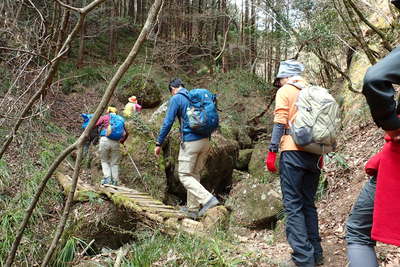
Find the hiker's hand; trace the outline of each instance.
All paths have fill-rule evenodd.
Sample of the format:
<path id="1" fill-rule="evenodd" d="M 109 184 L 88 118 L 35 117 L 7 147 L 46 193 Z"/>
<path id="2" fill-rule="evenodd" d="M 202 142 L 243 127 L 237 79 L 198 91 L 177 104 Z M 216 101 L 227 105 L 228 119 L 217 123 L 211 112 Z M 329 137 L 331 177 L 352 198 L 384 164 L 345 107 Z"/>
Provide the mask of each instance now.
<path id="1" fill-rule="evenodd" d="M 391 141 L 395 142 L 400 143 L 400 129 L 396 129 L 398 130 L 386 131 L 385 131 L 388 136 L 389 136 Z"/>
<path id="2" fill-rule="evenodd" d="M 161 147 L 160 146 L 156 146 L 154 150 L 155 157 L 156 155 L 158 157 L 159 156 L 161 151 Z"/>
<path id="3" fill-rule="evenodd" d="M 277 153 L 269 151 L 267 155 L 265 160 L 265 164 L 268 170 L 269 171 L 273 173 L 277 171 L 276 166 L 275 168 L 276 155 Z"/>

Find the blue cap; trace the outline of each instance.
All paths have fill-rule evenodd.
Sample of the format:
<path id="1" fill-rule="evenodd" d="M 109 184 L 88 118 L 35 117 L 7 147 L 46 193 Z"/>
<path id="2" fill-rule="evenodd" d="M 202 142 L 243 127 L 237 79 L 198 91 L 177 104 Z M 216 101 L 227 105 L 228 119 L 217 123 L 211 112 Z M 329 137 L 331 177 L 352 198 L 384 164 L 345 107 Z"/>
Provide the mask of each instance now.
<path id="1" fill-rule="evenodd" d="M 304 65 L 301 63 L 293 59 L 288 59 L 290 60 L 282 61 L 280 64 L 277 76 L 275 77 L 278 78 L 286 78 L 299 75 L 304 71 Z"/>

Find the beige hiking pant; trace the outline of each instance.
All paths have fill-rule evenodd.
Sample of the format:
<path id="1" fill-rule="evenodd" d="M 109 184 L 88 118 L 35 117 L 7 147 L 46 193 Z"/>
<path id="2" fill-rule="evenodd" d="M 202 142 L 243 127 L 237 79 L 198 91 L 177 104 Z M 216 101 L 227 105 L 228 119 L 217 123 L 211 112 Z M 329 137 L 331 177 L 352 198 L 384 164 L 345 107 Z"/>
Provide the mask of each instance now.
<path id="1" fill-rule="evenodd" d="M 119 168 L 118 164 L 120 159 L 120 142 L 117 140 L 113 140 L 107 137 L 103 136 L 101 138 L 100 136 L 99 146 L 99 150 L 101 162 L 102 169 L 104 177 L 104 178 L 109 177 L 113 178 L 114 180 L 118 180 L 118 174 Z"/>
<path id="2" fill-rule="evenodd" d="M 188 142 L 184 142 L 180 147 L 179 155 L 178 159 L 179 163 L 178 170 L 179 178 L 181 182 L 187 190 L 187 207 L 190 209 L 196 209 L 200 207 L 200 204 L 205 204 L 213 195 L 204 188 L 200 183 L 200 172 L 203 168 L 209 151 L 210 146 L 208 137 L 200 140 Z"/>

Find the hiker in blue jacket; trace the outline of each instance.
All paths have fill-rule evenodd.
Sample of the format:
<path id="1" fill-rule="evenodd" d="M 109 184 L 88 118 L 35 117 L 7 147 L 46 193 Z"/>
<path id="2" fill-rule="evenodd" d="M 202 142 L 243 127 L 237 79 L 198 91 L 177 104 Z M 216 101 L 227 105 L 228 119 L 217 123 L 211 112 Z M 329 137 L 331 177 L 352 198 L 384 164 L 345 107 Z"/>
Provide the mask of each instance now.
<path id="1" fill-rule="evenodd" d="M 183 82 L 178 77 L 170 82 L 168 88 L 172 96 L 158 137 L 156 142 L 156 146 L 154 152 L 157 157 L 161 151 L 161 146 L 164 142 L 177 116 L 181 126 L 181 142 L 178 160 L 179 164 L 178 171 L 179 178 L 181 182 L 187 190 L 187 205 L 181 210 L 191 217 L 196 217 L 204 215 L 207 210 L 218 205 L 219 201 L 208 191 L 200 184 L 200 172 L 204 166 L 210 146 L 210 134 L 202 135 L 195 133 L 187 126 L 187 116 L 186 112 L 190 105 L 188 91 L 184 86 Z"/>

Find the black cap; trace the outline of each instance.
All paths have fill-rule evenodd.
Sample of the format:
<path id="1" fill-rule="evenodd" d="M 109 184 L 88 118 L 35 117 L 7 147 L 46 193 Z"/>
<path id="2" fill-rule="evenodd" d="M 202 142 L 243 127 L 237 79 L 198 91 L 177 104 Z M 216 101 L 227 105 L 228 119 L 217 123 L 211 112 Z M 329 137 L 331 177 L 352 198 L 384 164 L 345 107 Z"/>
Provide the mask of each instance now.
<path id="1" fill-rule="evenodd" d="M 171 80 L 168 86 L 168 88 L 170 92 L 172 91 L 172 87 L 177 88 L 181 87 L 179 86 L 184 87 L 184 85 L 181 79 L 179 78 L 173 78 L 175 79 Z"/>
<path id="2" fill-rule="evenodd" d="M 400 0 L 392 0 L 391 2 L 396 8 L 400 9 Z"/>

